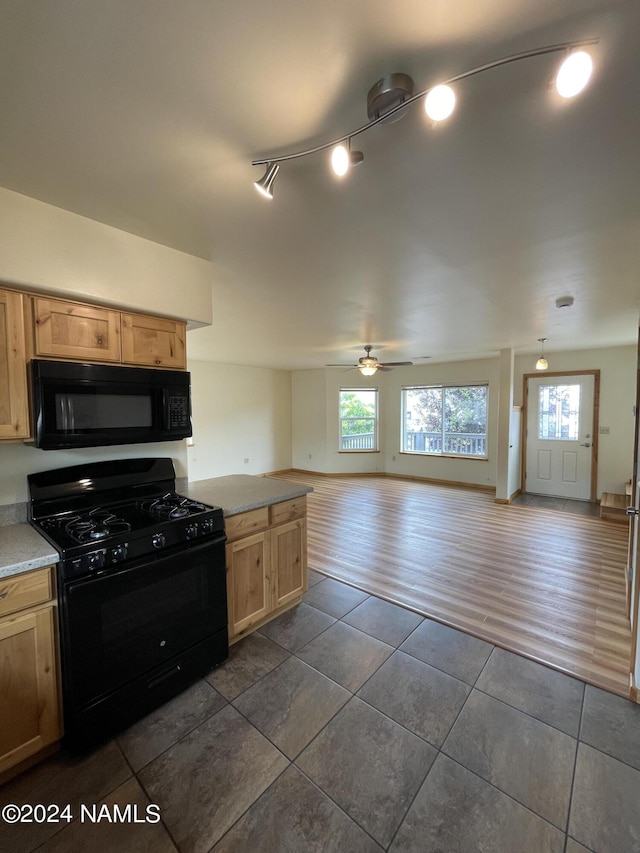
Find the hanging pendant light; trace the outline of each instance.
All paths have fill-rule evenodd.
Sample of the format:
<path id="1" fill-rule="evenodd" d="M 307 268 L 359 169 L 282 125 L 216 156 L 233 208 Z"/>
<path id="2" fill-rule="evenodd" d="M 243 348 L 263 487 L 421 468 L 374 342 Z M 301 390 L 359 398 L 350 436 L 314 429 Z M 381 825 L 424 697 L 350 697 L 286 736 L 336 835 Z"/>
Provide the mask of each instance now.
<path id="1" fill-rule="evenodd" d="M 536 363 L 536 370 L 544 370 L 548 369 L 548 362 L 544 355 L 544 342 L 548 339 L 544 338 L 539 338 L 538 340 L 541 344 L 541 355 L 538 359 Z"/>

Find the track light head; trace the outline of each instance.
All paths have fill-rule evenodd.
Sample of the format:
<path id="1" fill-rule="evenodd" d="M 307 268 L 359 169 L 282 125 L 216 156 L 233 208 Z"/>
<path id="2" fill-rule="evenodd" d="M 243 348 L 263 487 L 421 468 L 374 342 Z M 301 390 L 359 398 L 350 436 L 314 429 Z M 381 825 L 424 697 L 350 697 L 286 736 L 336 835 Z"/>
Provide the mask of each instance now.
<path id="1" fill-rule="evenodd" d="M 350 140 L 348 146 L 341 144 L 337 145 L 332 151 L 331 160 L 332 169 L 337 176 L 342 177 L 348 172 L 351 167 L 358 165 L 363 162 L 364 158 L 363 151 L 350 151 Z"/>
<path id="2" fill-rule="evenodd" d="M 255 188 L 265 197 L 271 199 L 273 198 L 273 185 L 279 171 L 280 167 L 278 163 L 268 163 L 266 171 L 263 177 L 258 181 L 254 182 Z"/>
<path id="3" fill-rule="evenodd" d="M 424 105 L 426 114 L 432 121 L 437 122 L 447 119 L 452 113 L 455 107 L 456 99 L 455 93 L 451 87 L 447 85 L 438 85 L 429 91 L 425 99 Z"/>
<path id="4" fill-rule="evenodd" d="M 556 88 L 561 97 L 566 98 L 571 98 L 580 93 L 588 84 L 593 68 L 593 63 L 591 57 L 587 52 L 582 50 L 569 53 L 562 63 L 558 71 L 555 82 Z"/>

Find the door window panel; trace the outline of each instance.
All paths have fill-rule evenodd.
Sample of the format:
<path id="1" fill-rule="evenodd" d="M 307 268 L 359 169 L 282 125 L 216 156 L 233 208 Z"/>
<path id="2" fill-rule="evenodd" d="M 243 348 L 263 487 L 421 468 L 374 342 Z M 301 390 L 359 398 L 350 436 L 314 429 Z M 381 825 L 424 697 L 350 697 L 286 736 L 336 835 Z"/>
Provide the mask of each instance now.
<path id="1" fill-rule="evenodd" d="M 580 384 L 565 384 L 563 385 L 548 385 L 540 386 L 539 391 L 538 424 L 539 422 L 538 436 L 539 440 L 569 440 L 577 441 L 579 437 L 580 407 Z"/>

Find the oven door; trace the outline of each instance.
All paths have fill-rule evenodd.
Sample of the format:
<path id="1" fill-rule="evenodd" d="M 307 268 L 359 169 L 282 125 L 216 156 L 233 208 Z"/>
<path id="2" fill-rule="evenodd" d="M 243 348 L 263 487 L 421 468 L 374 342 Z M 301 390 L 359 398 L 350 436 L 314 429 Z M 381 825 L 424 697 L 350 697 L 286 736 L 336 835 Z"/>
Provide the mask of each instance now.
<path id="1" fill-rule="evenodd" d="M 160 671 L 187 650 L 223 630 L 226 638 L 226 575 L 224 549 L 225 536 L 217 539 L 137 561 L 119 571 L 64 584 L 61 600 L 62 658 L 65 711 L 81 709 L 151 671 Z"/>

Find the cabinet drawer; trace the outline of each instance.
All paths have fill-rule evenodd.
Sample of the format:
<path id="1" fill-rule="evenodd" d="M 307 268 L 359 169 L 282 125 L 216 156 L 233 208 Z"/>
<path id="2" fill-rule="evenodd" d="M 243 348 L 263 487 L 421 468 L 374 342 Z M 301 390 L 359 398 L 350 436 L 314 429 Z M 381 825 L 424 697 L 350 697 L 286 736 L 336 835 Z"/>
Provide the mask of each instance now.
<path id="1" fill-rule="evenodd" d="M 271 524 L 274 525 L 285 523 L 296 518 L 302 517 L 306 515 L 306 496 L 303 496 L 275 504 L 270 507 L 271 513 Z"/>
<path id="2" fill-rule="evenodd" d="M 52 598 L 51 568 L 47 567 L 36 571 L 15 575 L 5 578 L 0 578 L 0 617 L 47 601 Z"/>
<path id="3" fill-rule="evenodd" d="M 269 525 L 269 516 L 268 507 L 263 507 L 258 509 L 225 518 L 225 528 L 228 542 L 267 528 Z"/>

